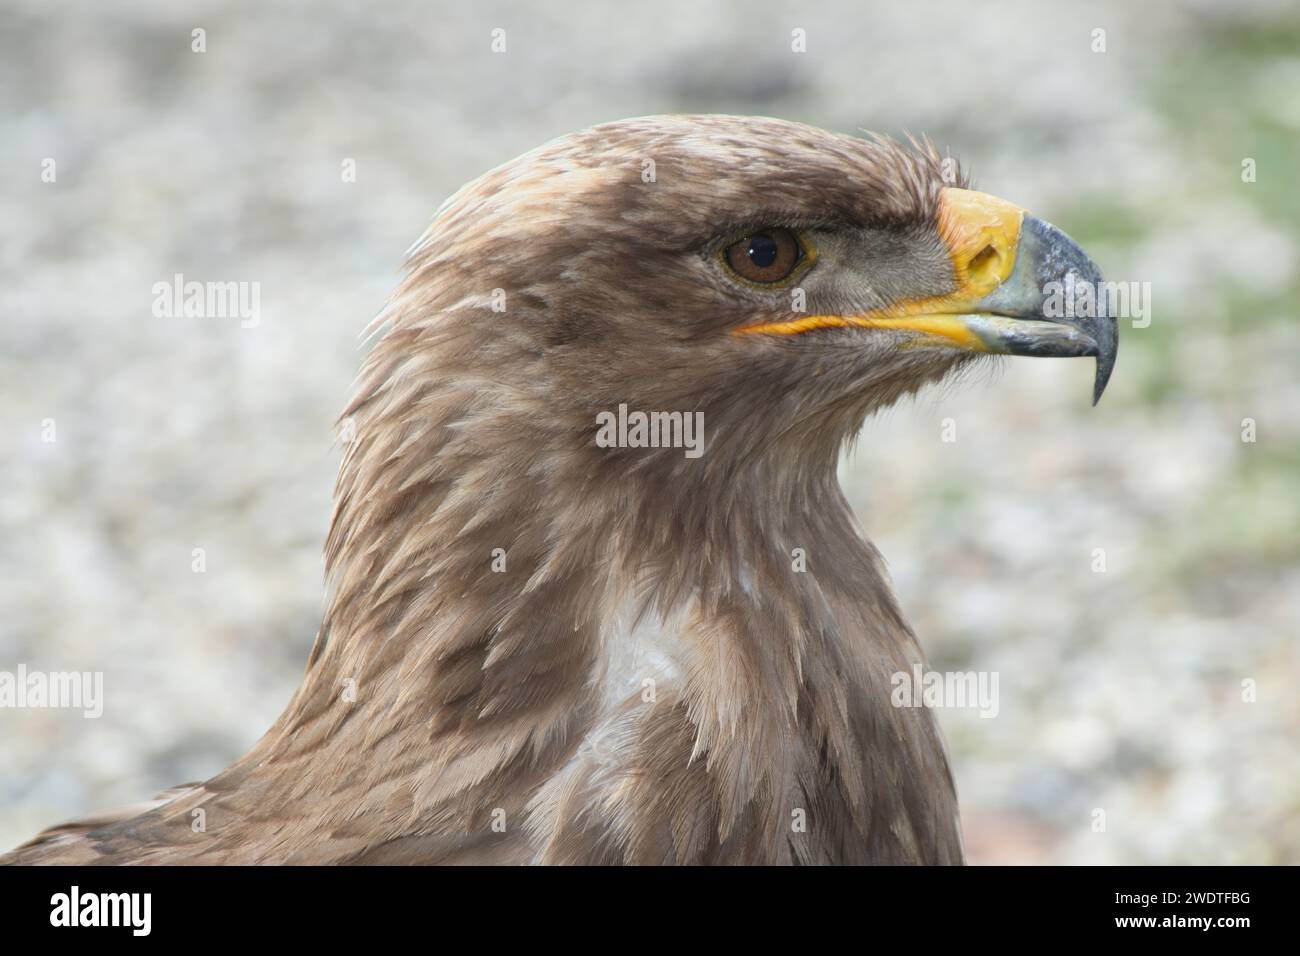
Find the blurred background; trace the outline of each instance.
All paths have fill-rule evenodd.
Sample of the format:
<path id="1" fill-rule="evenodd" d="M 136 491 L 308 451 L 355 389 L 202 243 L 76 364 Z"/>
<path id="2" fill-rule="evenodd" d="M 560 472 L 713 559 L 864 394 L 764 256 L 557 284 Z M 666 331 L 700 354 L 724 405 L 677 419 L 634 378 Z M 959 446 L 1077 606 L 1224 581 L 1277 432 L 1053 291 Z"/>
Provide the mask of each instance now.
<path id="1" fill-rule="evenodd" d="M 321 554 L 338 454 L 332 426 L 363 355 L 360 333 L 394 286 L 404 251 L 457 186 L 545 140 L 600 121 L 658 112 L 760 112 L 847 132 L 927 133 L 973 169 L 978 187 L 1020 203 L 1076 237 L 1111 279 L 1151 283 L 1150 326 L 1122 328 L 1118 368 L 1100 407 L 1090 408 L 1091 363 L 1012 360 L 959 386 L 934 390 L 871 421 L 842 471 L 866 529 L 889 560 L 901 597 L 935 669 L 998 672 L 1000 712 L 939 711 L 952 753 L 972 863 L 1300 863 L 1300 375 L 1300 189 L 1300 11 L 1293 2 L 1133 4 L 769 2 L 538 5 L 158 2 L 74 3 L 5 0 L 0 21 L 0 669 L 103 671 L 106 705 L 97 721 L 70 710 L 0 709 L 0 850 L 55 822 L 212 774 L 246 749 L 276 717 L 299 680 L 322 606 Z M 173 277 L 261 282 L 261 323 L 154 317 L 152 286 Z M 794 29 L 806 31 L 806 53 L 791 52 Z M 193 29 L 205 30 L 206 53 L 192 52 Z M 506 52 L 491 51 L 495 28 L 505 30 Z"/>

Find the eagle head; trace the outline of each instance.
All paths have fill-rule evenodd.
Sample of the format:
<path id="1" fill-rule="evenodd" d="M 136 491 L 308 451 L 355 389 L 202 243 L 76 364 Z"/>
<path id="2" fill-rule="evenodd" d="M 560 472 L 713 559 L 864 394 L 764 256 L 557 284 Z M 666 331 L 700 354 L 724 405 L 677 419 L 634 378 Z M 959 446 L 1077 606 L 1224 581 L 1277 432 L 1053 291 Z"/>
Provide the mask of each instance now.
<path id="1" fill-rule="evenodd" d="M 1072 283 L 1099 283 L 1099 270 L 1069 237 L 1011 203 L 970 189 L 962 170 L 925 141 L 905 147 L 882 137 L 855 138 L 776 119 L 724 116 L 666 116 L 613 122 L 560 138 L 480 177 L 448 200 L 413 253 L 410 277 L 386 316 L 399 334 L 387 342 L 407 362 L 418 341 L 472 369 L 480 362 L 494 370 L 484 387 L 504 387 L 501 376 L 518 376 L 508 407 L 563 421 L 562 432 L 592 433 L 599 413 L 624 405 L 635 410 L 702 414 L 714 471 L 797 450 L 830 459 L 871 411 L 988 354 L 1097 357 L 1096 401 L 1115 363 L 1116 323 L 1107 315 L 1050 315 L 1054 291 Z M 653 455 L 624 460 L 605 454 L 605 465 L 653 467 Z"/>

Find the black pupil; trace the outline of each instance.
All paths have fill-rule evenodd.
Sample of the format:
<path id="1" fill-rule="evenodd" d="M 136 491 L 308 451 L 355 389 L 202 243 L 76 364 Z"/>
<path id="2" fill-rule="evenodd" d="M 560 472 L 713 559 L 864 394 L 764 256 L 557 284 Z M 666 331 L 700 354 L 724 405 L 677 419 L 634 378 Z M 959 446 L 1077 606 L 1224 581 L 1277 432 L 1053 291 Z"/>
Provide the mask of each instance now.
<path id="1" fill-rule="evenodd" d="M 776 259 L 778 254 L 778 245 L 768 234 L 751 237 L 748 248 L 748 255 L 751 262 L 760 268 L 770 267 Z"/>

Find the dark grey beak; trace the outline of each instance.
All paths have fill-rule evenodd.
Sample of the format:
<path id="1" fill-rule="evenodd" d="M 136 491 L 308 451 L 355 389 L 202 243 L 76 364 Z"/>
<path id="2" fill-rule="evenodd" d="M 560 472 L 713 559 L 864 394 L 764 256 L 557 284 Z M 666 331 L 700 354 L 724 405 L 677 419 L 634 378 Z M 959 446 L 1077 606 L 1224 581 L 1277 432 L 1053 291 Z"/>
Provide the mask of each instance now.
<path id="1" fill-rule="evenodd" d="M 1096 369 L 1093 404 L 1098 403 L 1115 365 L 1118 334 L 1113 297 L 1105 294 L 1100 271 L 1079 246 L 1062 231 L 1041 219 L 1025 214 L 1012 275 L 975 305 L 982 314 L 973 328 L 992 350 L 1006 354 L 1048 357 L 1096 356 Z"/>

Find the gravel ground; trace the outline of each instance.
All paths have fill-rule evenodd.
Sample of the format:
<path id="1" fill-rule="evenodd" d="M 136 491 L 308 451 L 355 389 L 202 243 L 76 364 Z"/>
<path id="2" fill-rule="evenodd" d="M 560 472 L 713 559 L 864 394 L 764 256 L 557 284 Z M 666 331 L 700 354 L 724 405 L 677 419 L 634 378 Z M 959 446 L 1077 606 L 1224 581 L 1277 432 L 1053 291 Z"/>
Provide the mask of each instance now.
<path id="1" fill-rule="evenodd" d="M 944 710 L 973 862 L 1170 863 L 1300 862 L 1300 432 L 1297 135 L 1300 128 L 1300 14 L 1288 3 L 1051 6 L 1037 3 L 931 4 L 832 2 L 797 10 L 778 3 L 552 4 L 541 10 L 487 4 L 173 3 L 61 4 L 8 0 L 0 18 L 0 598 L 0 668 L 103 671 L 107 703 L 99 720 L 60 710 L 0 709 L 0 848 L 56 821 L 216 772 L 262 733 L 296 686 L 321 611 L 321 552 L 337 455 L 330 428 L 361 358 L 360 332 L 392 287 L 403 252 L 444 197 L 467 179 L 553 136 L 600 121 L 651 112 L 712 111 L 773 114 L 845 131 L 926 132 L 972 165 L 980 187 L 1020 202 L 1077 237 L 1110 278 L 1151 283 L 1151 325 L 1123 329 L 1119 366 L 1102 405 L 1089 408 L 1089 364 L 1016 361 L 883 414 L 866 428 L 843 476 L 864 523 L 891 563 L 901 597 L 937 668 L 999 673 L 999 715 Z M 260 323 L 154 317 L 152 285 L 175 275 L 261 282 Z M 793 28 L 806 29 L 807 53 L 790 52 Z M 191 30 L 206 30 L 206 53 L 191 52 Z M 489 49 L 495 27 L 506 29 L 506 53 Z M 42 182 L 43 160 L 55 160 L 56 182 Z M 1244 158 L 1255 160 L 1256 181 L 1242 182 Z"/>

